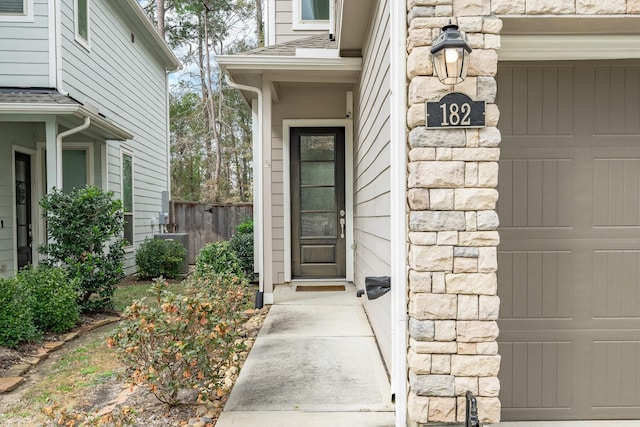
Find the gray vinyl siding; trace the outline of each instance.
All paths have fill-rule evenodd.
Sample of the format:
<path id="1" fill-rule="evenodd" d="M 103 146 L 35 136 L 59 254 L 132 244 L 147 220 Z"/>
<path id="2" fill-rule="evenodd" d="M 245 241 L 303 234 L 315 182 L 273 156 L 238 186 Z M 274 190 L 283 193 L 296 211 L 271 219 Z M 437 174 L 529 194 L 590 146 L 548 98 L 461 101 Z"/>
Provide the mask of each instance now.
<path id="1" fill-rule="evenodd" d="M 11 87 L 49 87 L 49 33 L 48 6 L 46 0 L 34 0 L 34 17 L 33 22 L 11 22 L 0 20 L 0 86 Z"/>
<path id="2" fill-rule="evenodd" d="M 389 44 L 389 11 L 387 2 L 377 2 L 372 11 L 371 24 L 363 51 L 363 69 L 356 97 L 357 112 L 355 130 L 354 169 L 354 233 L 357 246 L 355 254 L 355 283 L 358 288 L 364 288 L 365 278 L 369 276 L 388 276 L 390 272 L 389 254 L 390 250 L 390 108 L 389 103 L 390 89 L 389 71 L 390 67 Z M 376 300 L 366 302 L 366 308 L 383 355 L 388 367 L 390 362 L 391 346 L 390 293 Z"/>
<path id="3" fill-rule="evenodd" d="M 162 190 L 167 190 L 168 175 L 166 97 L 166 81 L 164 64 L 156 57 L 144 38 L 134 30 L 134 26 L 112 2 L 105 0 L 92 0 L 90 4 L 90 50 L 75 41 L 73 18 L 73 2 L 65 2 L 62 8 L 63 63 L 65 68 L 64 78 L 64 89 L 81 102 L 96 105 L 107 118 L 134 135 L 133 140 L 122 142 L 132 153 L 134 160 L 134 204 L 135 246 L 152 235 L 150 220 L 159 214 Z M 120 142 L 107 141 L 108 189 L 120 197 Z M 127 255 L 127 267 L 132 266 L 133 252 Z M 132 31 L 135 37 L 135 42 L 130 41 Z"/>
<path id="4" fill-rule="evenodd" d="M 322 32 L 326 32 L 326 30 L 293 30 L 293 7 L 292 2 L 301 0 L 275 0 L 275 42 L 276 44 L 294 40 L 311 36 Z"/>

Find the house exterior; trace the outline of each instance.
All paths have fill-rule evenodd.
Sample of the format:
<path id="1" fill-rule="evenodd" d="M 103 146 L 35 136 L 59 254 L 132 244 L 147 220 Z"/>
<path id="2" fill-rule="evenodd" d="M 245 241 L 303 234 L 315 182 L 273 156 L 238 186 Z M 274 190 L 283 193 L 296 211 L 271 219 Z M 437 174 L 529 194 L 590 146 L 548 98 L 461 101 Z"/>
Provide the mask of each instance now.
<path id="1" fill-rule="evenodd" d="M 110 1 L 104 0 L 21 0 L 2 3 L 0 10 L 0 277 L 9 277 L 26 264 L 38 262 L 37 245 L 46 241 L 46 234 L 38 200 L 53 187 L 66 191 L 92 184 L 114 193 L 123 200 L 126 221 L 125 236 L 128 242 L 126 264 L 128 271 L 133 272 L 135 246 L 153 233 L 161 206 L 162 191 L 169 191 L 168 112 L 168 72 L 179 67 L 179 61 L 164 42 L 135 0 Z"/>
<path id="2" fill-rule="evenodd" d="M 391 276 L 391 292 L 364 303 L 391 378 L 398 426 L 464 422 L 466 391 L 476 395 L 481 422 L 640 419 L 640 269 L 640 146 L 640 3 L 634 0 L 419 0 L 397 1 L 341 0 L 268 0 L 268 47 L 217 60 L 231 82 L 251 102 L 255 118 L 256 224 L 261 289 L 266 303 L 272 302 L 274 285 L 311 280 L 347 280 L 364 289 L 367 277 Z M 433 72 L 429 47 L 449 20 L 459 25 L 473 50 L 467 78 L 455 87 L 442 85 Z M 426 128 L 426 105 L 457 91 L 485 104 L 485 126 L 478 128 Z"/>

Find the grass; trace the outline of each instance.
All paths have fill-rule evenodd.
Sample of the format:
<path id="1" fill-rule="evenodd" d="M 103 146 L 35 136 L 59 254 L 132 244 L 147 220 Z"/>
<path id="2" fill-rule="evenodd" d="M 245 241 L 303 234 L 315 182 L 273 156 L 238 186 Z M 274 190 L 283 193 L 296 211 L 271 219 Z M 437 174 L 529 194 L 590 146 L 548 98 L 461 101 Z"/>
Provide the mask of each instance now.
<path id="1" fill-rule="evenodd" d="M 146 297 L 150 302 L 155 298 L 149 290 L 152 284 L 152 281 L 142 281 L 117 287 L 114 292 L 112 299 L 113 304 L 115 309 L 119 311 L 124 311 L 124 309 L 131 305 L 134 300 L 139 300 Z M 179 293 L 183 286 L 180 282 L 171 281 L 166 289 L 172 292 Z"/>
<path id="2" fill-rule="evenodd" d="M 65 407 L 84 408 L 93 404 L 90 397 L 97 387 L 106 386 L 111 382 L 121 383 L 125 372 L 125 368 L 106 344 L 106 339 L 115 326 L 111 326 L 93 332 L 77 341 L 66 344 L 70 347 L 55 353 L 45 363 L 49 364 L 46 376 L 25 391 L 19 400 L 6 411 L 0 414 L 0 425 L 13 425 L 13 422 L 18 422 L 22 425 L 43 425 L 47 420 L 41 410 L 57 402 Z M 116 310 L 123 310 L 135 300 L 147 297 L 151 302 L 154 298 L 148 291 L 152 283 L 147 281 L 144 282 L 134 282 L 116 288 L 113 299 Z M 171 282 L 167 289 L 178 293 L 183 285 Z"/>

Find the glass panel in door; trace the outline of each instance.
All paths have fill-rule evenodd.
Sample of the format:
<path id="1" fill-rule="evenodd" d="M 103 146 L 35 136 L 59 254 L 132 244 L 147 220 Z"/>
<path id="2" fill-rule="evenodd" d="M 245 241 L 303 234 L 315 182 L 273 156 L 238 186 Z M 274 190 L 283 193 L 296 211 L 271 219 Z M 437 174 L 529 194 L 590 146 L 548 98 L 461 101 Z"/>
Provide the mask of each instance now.
<path id="1" fill-rule="evenodd" d="M 16 227 L 16 240 L 17 258 L 18 270 L 33 262 L 32 261 L 32 246 L 31 197 L 31 177 L 30 156 L 22 153 L 15 153 L 15 185 Z"/>

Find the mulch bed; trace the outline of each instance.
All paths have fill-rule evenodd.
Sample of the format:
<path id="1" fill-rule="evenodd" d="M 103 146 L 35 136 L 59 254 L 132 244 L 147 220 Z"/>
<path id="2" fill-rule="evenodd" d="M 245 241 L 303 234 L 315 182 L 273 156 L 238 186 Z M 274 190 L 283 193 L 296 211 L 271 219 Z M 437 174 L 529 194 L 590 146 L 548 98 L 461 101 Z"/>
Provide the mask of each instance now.
<path id="1" fill-rule="evenodd" d="M 80 317 L 80 323 L 71 330 L 63 333 L 53 333 L 49 332 L 45 333 L 41 342 L 20 343 L 15 349 L 0 346 L 0 377 L 2 377 L 6 371 L 16 364 L 26 363 L 26 360 L 36 355 L 39 349 L 47 342 L 56 342 L 61 340 L 64 336 L 77 331 L 85 327 L 110 317 L 119 316 L 119 313 L 112 311 L 94 311 L 92 312 L 82 313 Z"/>

